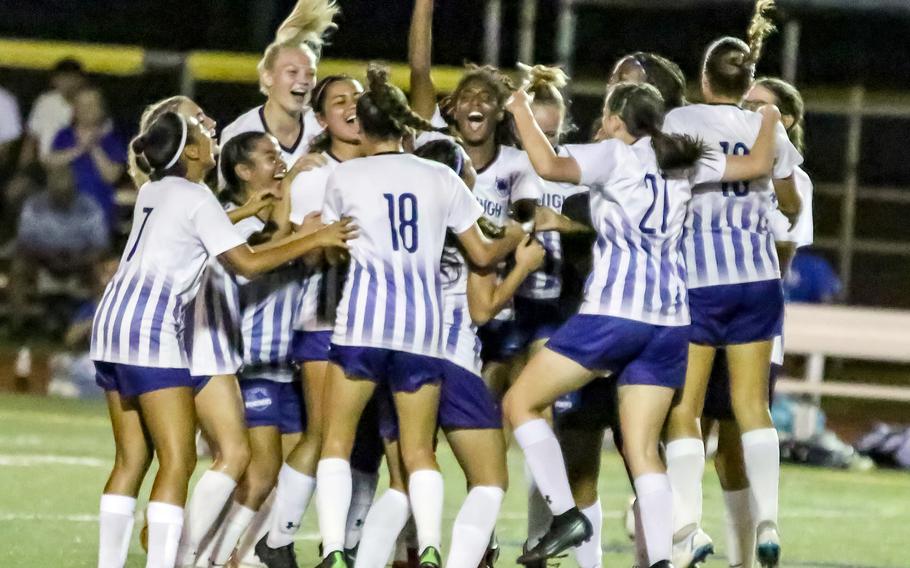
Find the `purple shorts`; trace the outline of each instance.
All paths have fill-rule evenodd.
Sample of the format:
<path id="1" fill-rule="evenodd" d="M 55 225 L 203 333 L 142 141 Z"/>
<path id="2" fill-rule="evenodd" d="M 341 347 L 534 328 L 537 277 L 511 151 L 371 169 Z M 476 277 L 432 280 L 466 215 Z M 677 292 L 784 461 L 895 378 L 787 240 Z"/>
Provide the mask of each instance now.
<path id="1" fill-rule="evenodd" d="M 290 353 L 290 359 L 296 363 L 302 363 L 314 361 L 327 361 L 329 357 L 329 352 L 331 341 L 332 331 L 294 331 L 292 338 Z"/>
<path id="2" fill-rule="evenodd" d="M 473 373 L 449 361 L 444 361 L 444 378 L 441 386 L 438 419 L 439 426 L 446 430 L 469 429 L 502 429 L 502 410 L 481 378 Z"/>
<path id="3" fill-rule="evenodd" d="M 558 299 L 548 300 L 533 299 L 516 296 L 514 301 L 516 324 L 512 329 L 513 337 L 506 343 L 521 345 L 522 351 L 535 341 L 552 337 L 559 328 L 567 319 L 563 313 Z"/>
<path id="4" fill-rule="evenodd" d="M 719 349 L 716 353 L 706 393 L 703 416 L 710 419 L 719 420 L 735 420 L 730 393 L 730 382 L 726 354 L 725 350 Z M 769 402 L 773 401 L 773 396 L 776 380 L 782 368 L 780 365 L 772 363 L 770 367 L 769 378 Z"/>
<path id="5" fill-rule="evenodd" d="M 691 321 L 690 342 L 717 347 L 734 344 L 741 344 L 767 340 L 781 334 L 783 320 L 784 300 L 780 280 L 775 279 L 749 283 L 713 286 L 691 289 L 688 292 Z"/>
<path id="6" fill-rule="evenodd" d="M 96 379 L 96 384 L 106 391 L 117 391 L 123 398 L 132 398 L 150 392 L 170 388 L 183 387 L 196 388 L 199 377 L 194 378 L 186 368 L 162 368 L 146 367 L 109 362 L 95 361 Z"/>
<path id="7" fill-rule="evenodd" d="M 689 326 L 659 326 L 628 319 L 609 316 L 579 314 L 570 318 L 547 343 L 547 348 L 571 359 L 589 370 L 609 370 L 616 376 L 618 385 L 651 385 L 678 389 L 684 385 L 688 351 Z"/>
<path id="8" fill-rule="evenodd" d="M 475 429 L 502 429 L 502 413 L 501 408 L 487 388 L 481 377 L 449 361 L 443 361 L 444 375 L 440 390 L 440 398 L 438 412 L 438 426 L 446 430 Z M 382 392 L 377 391 L 380 419 L 380 433 L 385 440 L 396 440 L 399 436 L 397 416 L 392 397 L 388 390 L 383 389 Z"/>
<path id="9" fill-rule="evenodd" d="M 382 385 L 388 385 L 392 392 L 414 392 L 425 385 L 441 381 L 443 376 L 442 360 L 434 357 L 375 347 L 347 346 L 331 344 L 329 360 L 341 367 L 349 378 L 367 379 Z"/>
<path id="10" fill-rule="evenodd" d="M 239 383 L 244 402 L 246 423 L 249 428 L 264 427 L 277 427 L 282 434 L 293 434 L 303 432 L 306 421 L 306 413 L 299 382 L 292 382 L 288 383 L 254 378 L 242 379 Z"/>
<path id="11" fill-rule="evenodd" d="M 497 362 L 507 362 L 524 349 L 517 328 L 517 320 L 498 320 L 494 319 L 478 329 L 478 337 L 481 342 L 481 358 L 484 363 Z"/>
<path id="12" fill-rule="evenodd" d="M 598 377 L 580 389 L 564 396 L 557 400 L 553 407 L 554 415 L 554 421 L 558 429 L 565 430 L 597 431 L 618 425 L 618 394 L 616 381 L 609 377 Z"/>

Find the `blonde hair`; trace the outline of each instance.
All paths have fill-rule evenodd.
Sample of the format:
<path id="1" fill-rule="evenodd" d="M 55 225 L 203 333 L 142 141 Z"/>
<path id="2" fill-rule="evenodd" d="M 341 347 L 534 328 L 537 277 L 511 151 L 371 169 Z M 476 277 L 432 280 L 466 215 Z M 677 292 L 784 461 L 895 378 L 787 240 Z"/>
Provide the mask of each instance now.
<path id="1" fill-rule="evenodd" d="M 756 0 L 753 15 L 747 30 L 747 36 L 749 52 L 746 62 L 753 67 L 757 64 L 761 56 L 765 39 L 777 29 L 768 14 L 771 10 L 776 8 L 775 0 Z"/>
<path id="2" fill-rule="evenodd" d="M 146 107 L 140 117 L 138 139 L 157 118 L 168 112 L 177 112 L 180 105 L 186 102 L 193 102 L 187 96 L 178 95 L 161 100 Z M 131 143 L 128 149 L 128 173 L 137 188 L 149 181 L 150 166 L 136 154 Z"/>
<path id="3" fill-rule="evenodd" d="M 305 52 L 312 60 L 314 64 L 318 61 L 321 50 L 325 42 L 326 33 L 338 27 L 332 20 L 341 11 L 334 0 L 298 0 L 293 10 L 278 28 L 275 39 L 265 50 L 263 56 L 257 65 L 260 78 L 259 84 L 260 90 L 264 95 L 268 96 L 268 89 L 264 83 L 262 77 L 265 72 L 273 67 L 276 59 L 283 48 L 299 49 Z"/>

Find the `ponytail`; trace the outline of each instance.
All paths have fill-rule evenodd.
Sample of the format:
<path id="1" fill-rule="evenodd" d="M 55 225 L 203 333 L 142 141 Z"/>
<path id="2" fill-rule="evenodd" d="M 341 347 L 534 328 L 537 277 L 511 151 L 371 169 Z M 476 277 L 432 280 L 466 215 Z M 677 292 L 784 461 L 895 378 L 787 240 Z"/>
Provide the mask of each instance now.
<path id="1" fill-rule="evenodd" d="M 755 10 L 747 31 L 748 43 L 733 37 L 720 38 L 711 44 L 706 51 L 702 71 L 714 95 L 739 99 L 744 96 L 752 82 L 757 64 L 761 56 L 765 40 L 776 28 L 766 13 L 775 7 L 774 0 L 756 0 Z"/>
<path id="2" fill-rule="evenodd" d="M 690 137 L 681 135 L 668 135 L 661 131 L 664 115 L 664 103 L 659 91 L 650 84 L 620 83 L 613 87 L 607 97 L 607 110 L 609 114 L 619 116 L 631 136 L 638 138 L 649 136 L 657 159 L 658 165 L 663 172 L 691 167 L 703 156 L 706 150 L 704 144 Z"/>
<path id="3" fill-rule="evenodd" d="M 367 89 L 359 99 L 357 105 L 357 115 L 361 128 L 366 135 L 380 139 L 399 138 L 404 137 L 408 130 L 421 131 L 438 131 L 448 133 L 448 129 L 435 129 L 430 122 L 413 112 L 403 92 L 397 87 L 390 83 L 390 74 L 387 66 L 373 62 L 367 68 Z"/>
<path id="4" fill-rule="evenodd" d="M 275 39 L 265 50 L 262 58 L 256 66 L 260 76 L 260 91 L 268 97 L 268 89 L 261 78 L 264 72 L 272 69 L 280 51 L 284 48 L 299 49 L 303 51 L 311 58 L 314 65 L 318 62 L 321 51 L 326 41 L 325 37 L 327 33 L 337 28 L 332 19 L 341 11 L 334 0 L 298 0 L 293 10 L 278 28 Z"/>
<path id="5" fill-rule="evenodd" d="M 526 89 L 533 97 L 533 104 L 550 105 L 556 107 L 560 114 L 560 128 L 557 134 L 558 139 L 575 129 L 567 118 L 567 101 L 562 91 L 568 84 L 568 75 L 560 68 L 541 65 L 536 65 L 532 67 L 519 63 L 518 68 L 523 72 Z"/>
<path id="6" fill-rule="evenodd" d="M 176 112 L 167 111 L 151 122 L 146 129 L 131 142 L 130 148 L 135 155 L 137 164 L 150 179 L 156 181 L 166 176 L 170 175 L 182 177 L 186 175 L 186 166 L 180 159 L 189 139 L 189 129 L 185 118 Z"/>

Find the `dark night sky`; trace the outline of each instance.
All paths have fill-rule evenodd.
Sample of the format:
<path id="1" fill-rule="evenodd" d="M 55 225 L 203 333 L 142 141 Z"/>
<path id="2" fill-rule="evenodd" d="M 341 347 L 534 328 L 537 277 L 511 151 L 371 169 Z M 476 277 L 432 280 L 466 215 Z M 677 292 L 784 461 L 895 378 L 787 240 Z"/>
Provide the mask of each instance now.
<path id="1" fill-rule="evenodd" d="M 0 0 L 0 36 L 33 37 L 136 44 L 162 49 L 184 50 L 204 48 L 258 51 L 263 45 L 261 37 L 257 38 L 254 14 L 270 1 L 256 0 L 95 0 L 76 2 L 69 0 Z M 696 70 L 700 53 L 709 40 L 722 34 L 742 34 L 748 18 L 748 7 L 738 4 L 730 7 L 675 11 L 584 8 L 579 19 L 579 70 L 590 76 L 600 75 L 618 55 L 631 50 L 656 50 L 678 61 L 690 75 Z M 805 84 L 838 84 L 861 81 L 874 86 L 907 88 L 910 68 L 910 19 L 878 14 L 834 13 L 802 13 L 803 31 L 800 76 Z M 411 6 L 410 0 L 340 0 L 343 12 L 341 27 L 326 55 L 333 56 L 403 60 Z M 456 64 L 481 57 L 484 0 L 438 0 L 435 30 L 438 62 Z M 556 1 L 540 0 L 537 57 L 539 61 L 552 61 Z M 518 0 L 505 0 L 506 24 L 503 34 L 503 64 L 512 65 L 515 57 L 514 33 Z M 770 40 L 764 72 L 777 72 L 780 39 Z M 288 11 L 294 0 L 276 0 L 269 28 L 273 29 Z"/>

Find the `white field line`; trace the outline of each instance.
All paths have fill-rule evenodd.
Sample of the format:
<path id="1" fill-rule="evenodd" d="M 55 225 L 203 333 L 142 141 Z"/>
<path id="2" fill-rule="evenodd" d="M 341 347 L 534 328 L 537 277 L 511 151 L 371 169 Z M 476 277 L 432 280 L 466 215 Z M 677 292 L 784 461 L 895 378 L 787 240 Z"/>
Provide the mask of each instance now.
<path id="1" fill-rule="evenodd" d="M 95 458 L 73 456 L 51 455 L 28 455 L 0 454 L 0 466 L 15 467 L 31 467 L 49 465 L 61 465 L 95 467 L 110 467 L 112 461 Z"/>
<path id="2" fill-rule="evenodd" d="M 98 514 L 76 514 L 72 515 L 50 514 L 18 513 L 10 513 L 0 512 L 0 522 L 37 521 L 43 521 L 41 522 L 52 521 L 81 522 L 98 522 Z"/>
<path id="3" fill-rule="evenodd" d="M 70 426 L 78 425 L 109 426 L 110 422 L 106 416 L 76 415 L 65 414 L 28 410 L 4 409 L 0 416 L 0 421 L 9 420 L 31 420 L 41 424 L 60 424 Z"/>

